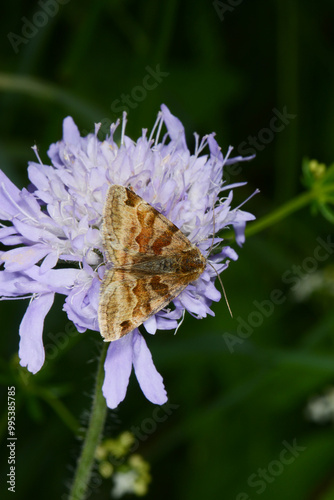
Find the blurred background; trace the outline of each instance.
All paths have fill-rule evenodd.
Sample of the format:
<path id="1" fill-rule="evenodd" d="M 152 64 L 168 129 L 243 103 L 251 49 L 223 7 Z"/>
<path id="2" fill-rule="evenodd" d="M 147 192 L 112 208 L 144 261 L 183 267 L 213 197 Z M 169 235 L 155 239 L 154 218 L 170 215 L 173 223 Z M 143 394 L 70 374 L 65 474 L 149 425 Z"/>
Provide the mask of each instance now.
<path id="1" fill-rule="evenodd" d="M 262 192 L 248 202 L 246 208 L 260 219 L 306 190 L 301 181 L 304 157 L 330 165 L 334 157 L 334 1 L 286 0 L 167 1 L 161 2 L 64 0 L 14 1 L 2 5 L 1 25 L 0 124 L 0 168 L 21 188 L 27 185 L 26 162 L 36 159 L 30 147 L 37 143 L 42 160 L 47 162 L 48 145 L 62 138 L 62 119 L 71 114 L 83 135 L 93 130 L 94 122 L 102 122 L 104 131 L 127 109 L 128 115 L 127 134 L 136 140 L 143 127 L 151 129 L 162 102 L 184 123 L 190 150 L 194 147 L 193 131 L 202 135 L 214 131 L 223 151 L 233 144 L 236 154 L 256 154 L 254 161 L 241 164 L 238 172 L 227 172 L 230 182 L 248 181 L 247 186 L 235 190 L 235 207 L 257 188 Z M 205 498 L 248 499 L 334 500 L 334 344 L 334 285 L 333 248 L 326 246 L 334 225 L 306 207 L 247 238 L 237 260 L 222 276 L 234 316 L 231 320 L 224 300 L 213 306 L 215 316 L 198 321 L 188 315 L 175 338 L 172 332 L 163 332 L 148 340 L 157 369 L 162 373 L 170 399 L 163 415 L 142 394 L 133 376 L 125 402 L 108 416 L 105 437 L 116 437 L 125 430 L 133 430 L 138 444 L 137 452 L 152 466 L 147 498 L 194 500 Z M 18 328 L 26 307 L 25 301 L 12 301 L 1 304 L 1 380 L 4 390 L 3 409 L 6 405 L 7 386 L 15 385 L 17 410 L 16 498 L 59 499 L 66 493 L 81 445 L 73 430 L 87 421 L 101 339 L 96 332 L 60 336 L 71 329 L 59 298 L 47 317 L 43 340 L 49 345 L 47 363 L 35 377 L 18 367 Z M 7 416 L 0 417 L 2 498 L 7 498 Z M 96 477 L 88 495 L 91 500 L 109 498 L 113 480 Z M 63 339 L 63 348 L 52 352 L 53 338 Z M 157 85 L 147 88 L 145 76 L 153 73 Z"/>

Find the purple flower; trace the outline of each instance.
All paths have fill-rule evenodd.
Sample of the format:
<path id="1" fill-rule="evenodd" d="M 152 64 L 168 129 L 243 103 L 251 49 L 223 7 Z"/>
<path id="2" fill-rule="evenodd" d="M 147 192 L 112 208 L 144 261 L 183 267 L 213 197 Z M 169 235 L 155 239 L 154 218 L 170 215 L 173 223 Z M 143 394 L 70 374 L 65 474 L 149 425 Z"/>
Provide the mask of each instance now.
<path id="1" fill-rule="evenodd" d="M 33 373 L 38 372 L 44 363 L 45 355 L 42 338 L 44 320 L 53 303 L 55 293 L 63 294 L 65 299 L 63 308 L 80 333 L 88 329 L 99 331 L 97 320 L 100 282 L 105 269 L 100 228 L 104 201 L 110 184 L 130 185 L 135 192 L 174 222 L 201 251 L 206 257 L 211 245 L 214 226 L 216 232 L 228 226 L 234 228 L 239 246 L 244 240 L 245 222 L 254 219 L 253 215 L 231 206 L 233 193 L 231 189 L 243 184 L 225 185 L 222 176 L 224 166 L 250 158 L 229 158 L 232 148 L 223 156 L 213 134 L 206 136 L 200 141 L 197 133 L 195 153 L 191 155 L 186 144 L 184 129 L 180 121 L 172 115 L 166 106 L 162 105 L 150 137 L 145 129 L 136 143 L 125 135 L 126 115 L 123 119 L 120 145 L 116 143 L 113 137 L 119 121 L 111 126 L 110 135 L 102 142 L 97 139 L 99 124 L 94 133 L 82 138 L 72 118 L 68 116 L 63 123 L 63 139 L 49 148 L 50 165 L 43 164 L 36 152 L 39 163 L 29 162 L 28 174 L 32 187 L 20 191 L 0 170 L 0 219 L 8 222 L 0 227 L 0 241 L 10 249 L 0 252 L 0 258 L 3 268 L 0 272 L 0 292 L 2 299 L 29 298 L 29 304 L 20 326 L 20 363 Z M 156 370 L 145 340 L 137 329 L 126 336 L 110 344 L 105 363 L 105 377 L 103 392 L 110 408 L 115 408 L 125 397 L 132 365 L 145 396 L 154 403 L 163 404 L 167 398 L 162 378 Z M 199 319 L 213 313 L 210 308 L 212 301 L 219 301 L 221 294 L 214 286 L 215 272 L 209 264 L 198 280 L 190 284 L 173 302 L 175 308 L 162 310 L 145 322 L 143 326 L 152 335 L 159 329 L 175 329 L 185 310 Z M 223 246 L 220 252 L 209 258 L 219 274 L 238 256 L 230 246 Z M 163 123 L 167 128 L 167 133 L 160 139 Z M 210 154 L 200 155 L 207 145 Z M 219 199 L 219 193 L 226 191 L 226 196 Z M 215 244 L 224 240 L 215 236 Z"/>

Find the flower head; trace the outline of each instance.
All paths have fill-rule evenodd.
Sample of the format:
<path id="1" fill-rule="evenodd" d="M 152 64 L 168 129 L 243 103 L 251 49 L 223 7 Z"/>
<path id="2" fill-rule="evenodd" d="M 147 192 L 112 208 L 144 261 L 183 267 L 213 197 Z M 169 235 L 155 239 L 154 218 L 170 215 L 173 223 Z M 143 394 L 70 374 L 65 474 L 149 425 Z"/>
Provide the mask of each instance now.
<path id="1" fill-rule="evenodd" d="M 119 146 L 114 139 L 114 133 L 120 122 L 111 125 L 110 135 L 102 142 L 97 138 L 98 124 L 94 133 L 82 138 L 71 116 L 65 119 L 63 125 L 63 139 L 49 148 L 50 166 L 40 162 L 29 162 L 28 171 L 31 187 L 20 190 L 0 170 L 0 219 L 8 222 L 0 227 L 0 241 L 10 249 L 0 252 L 0 261 L 3 265 L 0 275 L 0 292 L 2 299 L 19 298 L 31 298 L 20 326 L 20 345 L 19 354 L 22 365 L 34 374 L 43 366 L 45 356 L 42 338 L 44 320 L 53 303 L 55 292 L 65 296 L 63 309 L 80 333 L 88 329 L 99 331 L 97 319 L 100 284 L 105 270 L 104 253 L 100 229 L 104 203 L 108 187 L 112 184 L 131 186 L 134 191 L 168 218 L 207 256 L 212 240 L 212 233 L 231 226 L 235 229 L 237 244 L 243 244 L 245 223 L 255 217 L 237 208 L 231 209 L 232 189 L 242 184 L 225 185 L 222 176 L 225 165 L 250 158 L 237 157 L 229 159 L 232 148 L 223 156 L 213 134 L 206 136 L 200 141 L 197 133 L 195 154 L 190 154 L 186 144 L 184 129 L 180 121 L 172 115 L 164 104 L 150 135 L 144 129 L 141 137 L 135 142 L 125 135 L 126 116 L 123 117 L 121 139 Z M 167 399 L 161 375 L 156 370 L 142 334 L 136 329 L 130 334 L 110 344 L 105 364 L 105 380 L 103 390 L 109 407 L 114 408 L 125 396 L 132 365 L 145 396 L 154 403 L 163 404 Z M 210 264 L 197 281 L 189 285 L 173 302 L 175 308 L 161 310 L 143 324 L 147 332 L 153 334 L 159 329 L 175 329 L 185 310 L 200 319 L 213 314 L 210 308 L 212 301 L 220 300 L 220 293 L 214 286 L 216 275 Z M 209 258 L 219 274 L 238 256 L 231 247 L 223 246 L 220 252 Z M 167 128 L 167 133 L 160 139 L 163 123 Z M 207 145 L 210 154 L 200 155 Z M 213 242 L 220 243 L 223 239 L 215 237 Z M 218 198 L 222 192 L 227 194 L 224 198 Z"/>

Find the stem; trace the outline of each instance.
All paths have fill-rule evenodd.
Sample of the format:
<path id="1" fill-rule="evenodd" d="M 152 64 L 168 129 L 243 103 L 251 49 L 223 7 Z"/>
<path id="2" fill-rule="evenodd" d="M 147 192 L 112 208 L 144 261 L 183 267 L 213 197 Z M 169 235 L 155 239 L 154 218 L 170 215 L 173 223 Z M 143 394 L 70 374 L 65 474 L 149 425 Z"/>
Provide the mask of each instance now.
<path id="1" fill-rule="evenodd" d="M 89 424 L 79 460 L 78 461 L 77 468 L 69 496 L 69 500 L 83 500 L 86 496 L 86 492 L 90 479 L 94 462 L 94 458 L 96 447 L 98 446 L 103 429 L 107 411 L 106 402 L 102 393 L 102 388 L 104 377 L 104 363 L 107 351 L 108 344 L 104 342 L 99 362 L 95 387 L 95 391 Z"/>
<path id="2" fill-rule="evenodd" d="M 327 186 L 315 187 L 311 190 L 303 193 L 291 200 L 287 202 L 272 212 L 266 215 L 259 220 L 254 222 L 249 226 L 246 227 L 245 234 L 247 236 L 251 236 L 269 227 L 302 208 L 307 205 L 313 200 L 320 200 L 325 199 L 324 195 L 334 193 L 334 184 L 328 184 Z M 235 233 L 231 230 L 221 234 L 225 238 L 223 239 L 233 238 Z"/>
<path id="3" fill-rule="evenodd" d="M 253 235 L 271 226 L 277 222 L 283 219 L 292 213 L 309 204 L 313 199 L 317 197 L 317 193 L 312 190 L 301 194 L 295 198 L 287 202 L 272 212 L 253 223 L 248 227 L 247 227 L 245 232 L 246 236 Z"/>

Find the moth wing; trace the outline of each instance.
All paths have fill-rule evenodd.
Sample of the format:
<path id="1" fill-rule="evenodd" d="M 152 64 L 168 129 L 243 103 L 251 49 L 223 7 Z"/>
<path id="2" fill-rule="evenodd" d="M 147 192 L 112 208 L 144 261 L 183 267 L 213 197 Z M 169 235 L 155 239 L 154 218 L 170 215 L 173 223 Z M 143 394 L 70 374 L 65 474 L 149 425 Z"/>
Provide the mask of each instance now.
<path id="1" fill-rule="evenodd" d="M 168 303 L 176 297 L 185 289 L 187 285 L 197 277 L 197 275 L 188 274 L 182 277 L 170 274 L 152 275 L 136 272 L 129 272 L 123 269 L 111 269 L 106 271 L 101 287 L 98 317 L 101 335 L 107 341 L 113 341 L 119 339 L 139 326 L 150 317 L 168 305 Z"/>
<path id="2" fill-rule="evenodd" d="M 149 260 L 154 257 L 175 254 L 192 249 L 194 247 L 181 230 L 149 204 L 131 190 L 119 185 L 111 185 L 108 191 L 103 213 L 102 236 L 103 244 L 108 260 L 112 262 L 117 266 L 125 266 Z"/>

